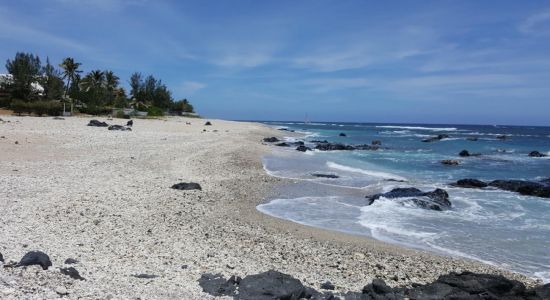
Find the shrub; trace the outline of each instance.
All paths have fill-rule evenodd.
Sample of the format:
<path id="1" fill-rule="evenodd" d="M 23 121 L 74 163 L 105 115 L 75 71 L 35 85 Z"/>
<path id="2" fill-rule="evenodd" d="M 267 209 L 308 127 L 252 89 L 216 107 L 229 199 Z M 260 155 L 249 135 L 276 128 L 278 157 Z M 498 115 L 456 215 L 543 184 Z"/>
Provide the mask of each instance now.
<path id="1" fill-rule="evenodd" d="M 19 99 L 15 99 L 11 101 L 10 107 L 13 111 L 15 113 L 19 115 L 20 115 L 23 113 L 31 113 L 29 103 Z"/>
<path id="2" fill-rule="evenodd" d="M 85 108 L 83 107 L 79 110 L 83 113 L 89 114 L 92 115 L 108 115 L 112 113 L 112 109 L 107 107 L 97 106 L 93 105 L 89 105 L 89 106 Z"/>
<path id="3" fill-rule="evenodd" d="M 148 112 L 148 116 L 164 116 L 164 114 L 163 110 L 157 107 L 151 106 L 150 106 L 147 111 Z"/>

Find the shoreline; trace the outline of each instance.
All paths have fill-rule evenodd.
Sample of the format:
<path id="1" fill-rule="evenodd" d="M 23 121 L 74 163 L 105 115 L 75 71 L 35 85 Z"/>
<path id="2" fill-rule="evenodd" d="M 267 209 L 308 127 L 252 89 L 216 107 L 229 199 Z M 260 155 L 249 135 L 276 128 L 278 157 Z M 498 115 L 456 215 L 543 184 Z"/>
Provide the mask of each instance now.
<path id="1" fill-rule="evenodd" d="M 69 118 L 62 120 L 47 118 L 1 116 L 7 123 L 0 124 L 1 138 L 0 178 L 7 191 L 0 198 L 0 250 L 6 262 L 17 261 L 29 250 L 45 251 L 52 258 L 53 266 L 46 272 L 35 266 L 24 269 L 3 268 L 0 272 L 0 295 L 8 300 L 23 297 L 34 299 L 57 296 L 61 287 L 67 290 L 66 298 L 94 299 L 143 297 L 149 299 L 185 298 L 192 299 L 208 299 L 212 297 L 202 292 L 197 281 L 204 272 L 243 276 L 273 269 L 289 274 L 316 288 L 329 279 L 339 291 L 358 290 L 375 278 L 382 278 L 391 286 L 403 286 L 434 281 L 439 275 L 466 270 L 474 272 L 501 274 L 532 286 L 537 282 L 518 273 L 513 273 L 474 261 L 449 257 L 389 244 L 366 237 L 320 229 L 269 216 L 257 210 L 256 206 L 272 196 L 277 186 L 289 181 L 271 176 L 264 171 L 261 157 L 271 152 L 271 146 L 260 143 L 264 137 L 282 134 L 264 124 L 210 120 L 214 126 L 204 126 L 205 119 L 167 118 L 163 120 L 135 120 L 133 132 L 114 132 L 85 126 L 90 118 Z M 76 281 L 58 272 L 68 257 L 79 260 L 74 266 L 87 281 Z M 169 186 L 181 181 L 193 181 L 202 185 L 203 191 L 175 191 Z M 135 278 L 135 274 L 149 274 L 159 276 L 153 279 Z M 115 119 L 106 122 L 120 124 L 127 120 Z"/>

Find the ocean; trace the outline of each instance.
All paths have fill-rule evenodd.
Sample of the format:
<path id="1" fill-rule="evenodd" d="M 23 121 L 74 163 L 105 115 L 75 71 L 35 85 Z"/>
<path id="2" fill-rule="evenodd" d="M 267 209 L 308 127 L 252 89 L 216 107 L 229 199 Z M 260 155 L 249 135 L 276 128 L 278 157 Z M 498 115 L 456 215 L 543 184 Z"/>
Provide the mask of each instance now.
<path id="1" fill-rule="evenodd" d="M 382 149 L 375 151 L 366 150 L 297 152 L 294 147 L 273 147 L 273 153 L 263 158 L 264 169 L 272 176 L 294 179 L 291 183 L 277 188 L 276 197 L 257 207 L 261 212 L 293 222 L 351 234 L 368 236 L 383 241 L 442 254 L 469 258 L 518 272 L 550 282 L 550 199 L 523 195 L 493 188 L 475 189 L 454 187 L 449 184 L 464 178 L 473 178 L 485 181 L 500 179 L 516 179 L 537 181 L 550 178 L 550 127 L 513 126 L 442 125 L 398 124 L 263 122 L 271 126 L 293 131 L 284 139 L 289 142 L 301 140 L 313 148 L 312 140 L 324 140 L 352 145 L 369 144 L 375 140 L 381 141 Z M 366 196 L 391 190 L 397 187 L 415 187 L 423 191 L 430 191 L 440 187 L 448 192 L 452 206 L 449 210 L 437 211 L 419 208 L 406 201 L 382 198 L 369 205 Z M 449 137 L 428 143 L 421 140 L 445 133 Z M 461 157 L 457 154 L 462 150 L 482 154 L 478 156 Z M 447 159 L 460 160 L 460 165 L 445 165 L 440 162 Z M 528 157 L 529 153 L 535 149 L 548 157 Z M 339 178 L 317 178 L 314 173 L 335 175 Z M 505 141 L 498 138 L 506 134 Z M 283 135 L 289 131 L 280 131 Z"/>

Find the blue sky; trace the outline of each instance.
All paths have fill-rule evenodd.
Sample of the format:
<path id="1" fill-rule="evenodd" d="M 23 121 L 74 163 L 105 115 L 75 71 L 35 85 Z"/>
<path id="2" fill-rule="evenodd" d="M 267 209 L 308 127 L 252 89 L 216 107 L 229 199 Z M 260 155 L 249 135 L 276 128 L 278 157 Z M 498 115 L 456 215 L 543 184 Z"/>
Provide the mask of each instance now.
<path id="1" fill-rule="evenodd" d="M 83 70 L 112 69 L 122 78 L 126 86 L 130 74 L 136 71 L 162 79 L 173 92 L 175 98 L 189 98 L 203 116 L 219 118 L 258 120 L 303 120 L 305 113 L 314 121 L 510 124 L 550 125 L 550 1 L 232 1 L 58 0 L 2 0 L 0 4 L 0 60 L 12 58 L 17 51 L 31 52 L 58 64 L 63 57 L 70 56 L 83 63 Z"/>

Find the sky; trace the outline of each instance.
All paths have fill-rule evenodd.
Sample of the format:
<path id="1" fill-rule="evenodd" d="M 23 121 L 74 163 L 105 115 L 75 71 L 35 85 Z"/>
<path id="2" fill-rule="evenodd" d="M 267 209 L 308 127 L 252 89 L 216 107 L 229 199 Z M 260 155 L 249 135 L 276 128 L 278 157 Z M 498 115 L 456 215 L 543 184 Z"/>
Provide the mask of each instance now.
<path id="1" fill-rule="evenodd" d="M 0 0 L 0 72 L 5 73 L 4 61 L 14 57 L 16 52 L 31 52 L 58 65 L 64 57 L 74 57 L 86 72 L 96 69 L 113 69 L 127 89 L 129 76 L 136 71 L 162 79 L 177 99 L 188 98 L 203 117 L 239 120 L 304 120 L 306 113 L 311 121 L 379 122 L 402 123 L 550 125 L 550 1 L 351 1 L 299 0 L 256 1 L 218 0 L 214 1 L 110 0 L 81 1 L 73 0 Z"/>

